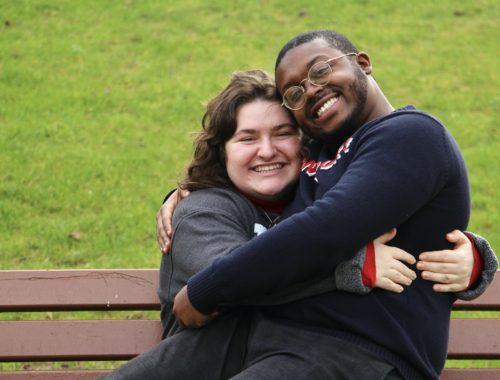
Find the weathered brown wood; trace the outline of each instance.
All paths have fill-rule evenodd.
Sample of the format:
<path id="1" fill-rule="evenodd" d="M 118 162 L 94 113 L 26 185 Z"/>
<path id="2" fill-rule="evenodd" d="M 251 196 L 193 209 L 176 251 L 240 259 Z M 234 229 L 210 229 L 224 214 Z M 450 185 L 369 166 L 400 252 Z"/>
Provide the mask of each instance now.
<path id="1" fill-rule="evenodd" d="M 63 370 L 59 371 L 16 371 L 0 372 L 0 380 L 94 380 L 110 372 L 111 371 L 105 370 Z"/>
<path id="2" fill-rule="evenodd" d="M 497 273 L 497 275 L 492 283 L 485 292 L 482 296 L 475 300 L 467 301 L 457 300 L 454 304 L 454 310 L 500 310 L 500 274 Z"/>
<path id="3" fill-rule="evenodd" d="M 474 318 L 466 319 L 453 318 L 451 321 L 448 354 L 449 359 L 500 359 L 500 319 L 486 319 L 488 318 L 478 319 Z"/>
<path id="4" fill-rule="evenodd" d="M 442 374 L 440 378 L 442 380 L 500 380 L 500 368 L 484 369 L 465 369 L 461 368 L 459 369 L 445 369 Z"/>
<path id="5" fill-rule="evenodd" d="M 3 321 L 0 325 L 0 361 L 61 361 L 72 360 L 76 361 L 85 360 L 127 360 L 149 349 L 160 341 L 162 332 L 161 322 L 153 320 L 90 320 L 86 321 Z"/>
<path id="6" fill-rule="evenodd" d="M 137 270 L 112 270 L 56 270 L 34 271 L 0 271 L 0 311 L 63 311 L 86 310 L 151 310 L 160 308 L 156 292 L 159 277 L 157 269 Z M 53 321 L 0 321 L 0 362 L 114 360 L 127 360 L 145 351 L 159 342 L 162 330 L 160 322 L 156 320 L 117 320 Z M 479 316 L 471 319 L 452 318 L 450 329 L 449 358 L 458 359 L 500 359 L 500 318 L 490 319 Z M 101 376 L 107 371 L 89 370 L 67 370 L 37 371 L 0 372 L 0 380 L 48 379 L 91 380 Z M 500 276 L 498 276 L 485 294 L 478 299 L 469 302 L 457 301 L 454 306 L 454 310 L 500 310 Z M 494 369 L 445 369 L 441 380 L 463 380 L 467 379 L 482 380 L 500 379 L 500 368 Z"/>
<path id="7" fill-rule="evenodd" d="M 151 310 L 160 308 L 156 293 L 158 287 L 159 277 L 157 269 L 144 269 L 142 270 L 54 270 L 0 271 L 0 311 L 30 311 L 95 310 L 124 310 L 128 309 Z"/>

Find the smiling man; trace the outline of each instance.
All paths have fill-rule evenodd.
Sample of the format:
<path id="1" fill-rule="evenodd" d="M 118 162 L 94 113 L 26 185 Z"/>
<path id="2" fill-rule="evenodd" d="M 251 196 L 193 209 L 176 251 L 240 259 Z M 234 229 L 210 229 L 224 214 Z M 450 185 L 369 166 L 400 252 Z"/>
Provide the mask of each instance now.
<path id="1" fill-rule="evenodd" d="M 222 304 L 235 303 L 250 296 L 285 287 L 318 275 L 331 273 L 339 263 L 350 258 L 350 253 L 397 225 L 398 235 L 391 243 L 417 256 L 424 251 L 451 248 L 443 236 L 454 229 L 464 230 L 468 224 L 470 209 L 469 183 L 464 161 L 455 141 L 439 120 L 410 106 L 395 111 L 373 77 L 371 61 L 367 53 L 359 52 L 345 36 L 333 31 L 313 31 L 296 36 L 283 47 L 276 60 L 276 83 L 284 104 L 306 132 L 316 139 L 309 146 L 310 159 L 303 167 L 298 191 L 292 205 L 287 211 L 288 217 L 271 230 L 259 236 L 193 277 L 176 298 L 174 311 L 179 319 L 188 326 L 196 316 L 213 313 Z M 331 378 L 344 378 L 350 367 L 364 364 L 369 372 L 369 361 L 386 363 L 394 368 L 386 378 L 423 379 L 438 379 L 446 358 L 449 317 L 454 294 L 434 292 L 431 283 L 419 277 L 404 293 L 397 294 L 376 290 L 365 296 L 336 291 L 263 310 L 263 321 L 272 320 L 333 337 L 326 353 L 332 360 Z M 250 372 L 269 357 L 253 356 L 250 346 L 248 369 L 240 378 L 253 378 Z M 263 338 L 272 331 L 256 328 L 255 335 Z"/>

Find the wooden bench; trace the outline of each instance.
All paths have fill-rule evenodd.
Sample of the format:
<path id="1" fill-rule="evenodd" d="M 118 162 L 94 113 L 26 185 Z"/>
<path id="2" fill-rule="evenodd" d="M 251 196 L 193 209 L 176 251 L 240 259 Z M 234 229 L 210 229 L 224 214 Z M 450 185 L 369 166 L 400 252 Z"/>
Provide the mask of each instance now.
<path id="1" fill-rule="evenodd" d="M 77 311 L 158 310 L 159 304 L 156 294 L 158 283 L 158 269 L 140 270 L 48 270 L 26 271 L 0 271 L 0 312 L 33 312 Z M 0 362 L 81 361 L 127 360 L 147 350 L 160 340 L 162 329 L 159 320 L 136 319 L 102 320 L 7 320 L 0 320 Z M 500 359 L 500 319 L 480 318 L 452 319 L 449 348 L 449 359 Z M 106 370 L 63 370 L 49 371 L 0 371 L 0 380 L 39 379 L 94 379 L 105 374 Z M 472 302 L 457 302 L 454 308 L 458 310 L 500 310 L 500 275 L 483 296 Z M 494 369 L 446 369 L 441 378 L 445 380 L 462 380 L 466 379 L 483 380 L 500 379 L 500 368 Z"/>

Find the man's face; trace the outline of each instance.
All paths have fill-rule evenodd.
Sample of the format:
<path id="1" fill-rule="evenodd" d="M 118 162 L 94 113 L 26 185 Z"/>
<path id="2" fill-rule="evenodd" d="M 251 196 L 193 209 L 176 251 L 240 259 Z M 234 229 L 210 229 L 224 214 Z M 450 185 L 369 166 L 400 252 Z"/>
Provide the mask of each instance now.
<path id="1" fill-rule="evenodd" d="M 324 86 L 315 86 L 306 81 L 302 82 L 307 98 L 305 105 L 301 109 L 292 111 L 297 121 L 313 136 L 329 135 L 346 132 L 351 133 L 358 129 L 365 122 L 364 117 L 368 93 L 367 86 L 367 76 L 355 62 L 349 57 L 344 57 L 331 62 L 333 72 L 328 83 Z M 297 85 L 308 75 L 308 70 L 314 63 L 343 55 L 344 53 L 332 47 L 323 39 L 317 39 L 292 49 L 286 53 L 276 70 L 276 82 L 281 95 L 290 87 Z"/>

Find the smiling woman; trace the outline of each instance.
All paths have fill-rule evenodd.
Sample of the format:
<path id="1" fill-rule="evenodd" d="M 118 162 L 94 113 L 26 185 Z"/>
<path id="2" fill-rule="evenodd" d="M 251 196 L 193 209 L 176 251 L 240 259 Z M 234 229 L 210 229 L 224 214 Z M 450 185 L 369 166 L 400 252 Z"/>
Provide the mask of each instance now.
<path id="1" fill-rule="evenodd" d="M 233 136 L 225 144 L 227 172 L 232 184 L 241 192 L 247 196 L 262 200 L 276 200 L 285 196 L 298 178 L 301 161 L 299 155 L 301 148 L 301 140 L 299 130 L 287 112 L 276 101 L 256 100 L 242 106 L 237 113 L 237 128 Z"/>

